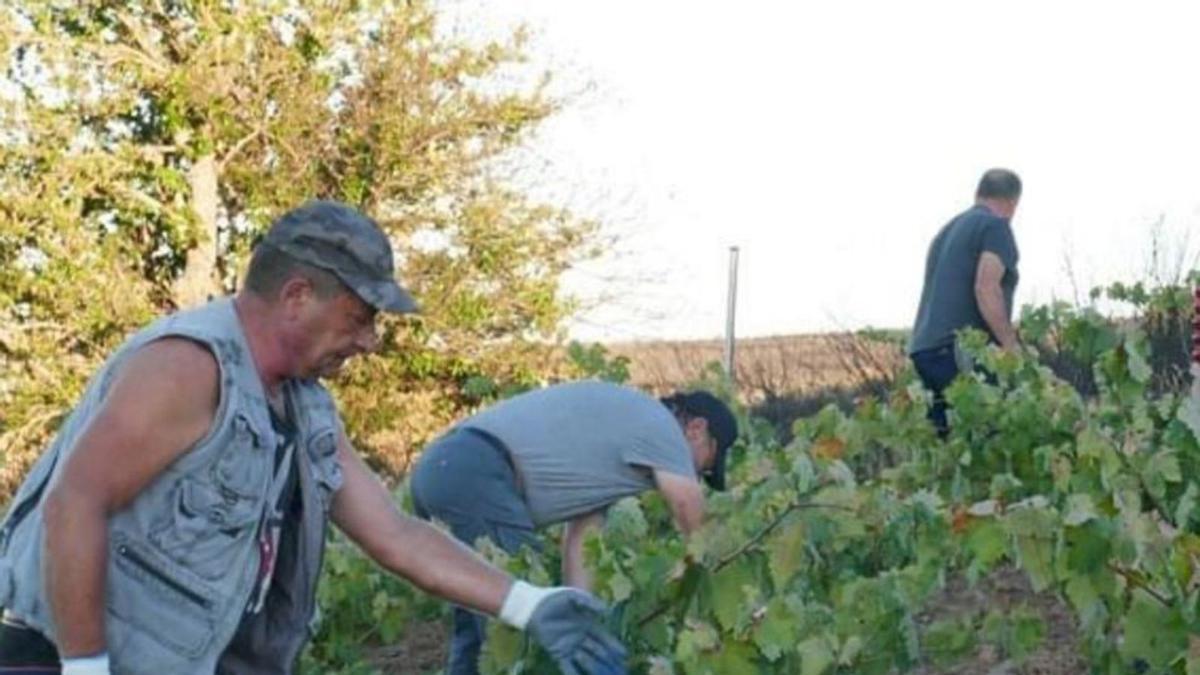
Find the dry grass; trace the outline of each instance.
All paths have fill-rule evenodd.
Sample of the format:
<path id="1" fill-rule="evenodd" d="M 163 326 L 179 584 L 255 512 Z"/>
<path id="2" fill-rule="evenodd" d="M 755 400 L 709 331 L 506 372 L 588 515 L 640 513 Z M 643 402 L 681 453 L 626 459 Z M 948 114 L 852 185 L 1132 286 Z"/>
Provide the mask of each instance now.
<path id="1" fill-rule="evenodd" d="M 851 333 L 829 333 L 742 339 L 736 344 L 734 381 L 740 401 L 755 415 L 772 422 L 785 442 L 789 438 L 794 420 L 812 414 L 830 403 L 849 409 L 863 395 L 883 396 L 908 361 L 899 342 L 882 336 Z M 698 378 L 707 364 L 722 361 L 723 343 L 717 339 L 696 341 L 666 341 L 610 344 L 606 346 L 610 355 L 628 357 L 631 384 L 661 395 L 685 386 Z"/>
<path id="2" fill-rule="evenodd" d="M 830 333 L 751 338 L 738 341 L 735 353 L 735 382 L 744 401 L 752 405 L 772 398 L 814 394 L 832 389 L 856 389 L 868 383 L 891 382 L 905 362 L 903 350 L 896 343 L 853 333 Z M 607 346 L 611 354 L 630 358 L 631 384 L 657 392 L 669 391 L 695 380 L 707 363 L 722 360 L 723 343 L 717 340 L 616 343 Z"/>

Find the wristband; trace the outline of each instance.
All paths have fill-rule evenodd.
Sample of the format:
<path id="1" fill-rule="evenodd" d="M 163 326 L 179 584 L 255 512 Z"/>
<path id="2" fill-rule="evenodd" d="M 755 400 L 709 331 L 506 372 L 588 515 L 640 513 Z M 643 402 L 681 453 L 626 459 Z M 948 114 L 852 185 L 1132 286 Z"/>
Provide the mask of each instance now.
<path id="1" fill-rule="evenodd" d="M 110 675 L 110 662 L 107 652 L 95 656 L 61 659 L 61 675 Z"/>
<path id="2" fill-rule="evenodd" d="M 549 595 L 563 589 L 554 587 L 548 588 L 534 586 L 518 579 L 512 585 L 504 601 L 499 613 L 499 618 L 506 623 L 523 631 L 537 606 Z"/>

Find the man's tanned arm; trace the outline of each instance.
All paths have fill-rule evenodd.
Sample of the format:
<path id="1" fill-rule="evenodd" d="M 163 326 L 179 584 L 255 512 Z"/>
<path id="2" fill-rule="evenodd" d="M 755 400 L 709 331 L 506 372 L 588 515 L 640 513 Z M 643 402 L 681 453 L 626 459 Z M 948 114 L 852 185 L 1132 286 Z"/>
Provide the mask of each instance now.
<path id="1" fill-rule="evenodd" d="M 187 339 L 165 338 L 141 348 L 120 368 L 101 408 L 81 436 L 47 495 L 44 507 L 45 532 L 44 579 L 57 632 L 58 650 L 63 659 L 96 654 L 106 651 L 104 619 L 109 517 L 134 499 L 156 477 L 209 431 L 219 398 L 219 370 L 214 356 L 204 347 Z"/>
<path id="2" fill-rule="evenodd" d="M 1008 312 L 1001 284 L 1006 267 L 997 255 L 989 251 L 985 251 L 981 255 L 977 266 L 974 290 L 976 301 L 980 312 L 991 332 L 1002 348 L 1011 351 L 1016 350 L 1018 346 L 1017 334 L 1008 317 Z"/>

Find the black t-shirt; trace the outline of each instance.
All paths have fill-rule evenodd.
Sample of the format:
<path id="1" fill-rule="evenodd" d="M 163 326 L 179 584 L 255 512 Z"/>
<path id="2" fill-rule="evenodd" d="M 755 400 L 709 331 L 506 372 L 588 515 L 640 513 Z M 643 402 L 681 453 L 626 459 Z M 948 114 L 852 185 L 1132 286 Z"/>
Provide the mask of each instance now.
<path id="1" fill-rule="evenodd" d="M 296 443 L 297 430 L 290 420 L 277 414 L 272 407 L 270 416 L 272 425 L 277 441 L 275 453 L 275 467 L 277 472 L 284 459 L 288 448 Z M 280 511 L 286 512 L 284 505 L 288 503 L 296 490 L 297 480 L 295 468 L 295 457 L 286 469 L 285 486 L 281 493 L 277 505 Z"/>
<path id="2" fill-rule="evenodd" d="M 269 602 L 275 589 L 269 585 L 273 576 L 279 573 L 278 565 L 287 560 L 285 550 L 294 550 L 301 519 L 302 504 L 299 493 L 298 474 L 296 468 L 297 454 L 294 450 L 289 462 L 287 450 L 296 443 L 297 430 L 288 418 L 280 415 L 272 408 L 269 414 L 276 439 L 274 468 L 277 473 L 283 469 L 283 486 L 274 504 L 268 506 L 269 512 L 260 524 L 257 535 L 262 559 L 248 609 L 248 615 L 243 621 L 244 625 L 250 614 L 257 614 L 261 609 L 260 602 Z M 287 466 L 282 465 L 288 460 Z"/>
<path id="3" fill-rule="evenodd" d="M 1014 293 L 1019 278 L 1017 266 L 1019 256 L 1015 240 L 1008 220 L 995 215 L 983 205 L 976 205 L 953 219 L 945 225 L 931 243 L 926 259 L 924 284 L 909 346 L 910 354 L 953 344 L 955 331 L 968 327 L 974 327 L 990 333 L 977 305 L 974 288 L 978 261 L 983 252 L 990 252 L 999 257 L 1006 270 L 1000 282 L 1008 314 L 1011 320 Z"/>

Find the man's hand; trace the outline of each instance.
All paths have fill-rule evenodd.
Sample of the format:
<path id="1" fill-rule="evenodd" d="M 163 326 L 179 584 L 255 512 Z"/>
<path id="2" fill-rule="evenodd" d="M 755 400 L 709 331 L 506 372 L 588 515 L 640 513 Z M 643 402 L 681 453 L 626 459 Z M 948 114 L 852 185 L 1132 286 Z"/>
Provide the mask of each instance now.
<path id="1" fill-rule="evenodd" d="M 510 589 L 500 613 L 500 618 L 511 625 L 529 632 L 554 659 L 565 675 L 623 675 L 627 672 L 625 664 L 626 649 L 602 627 L 607 607 L 593 596 L 570 587 L 539 588 L 517 580 Z"/>

